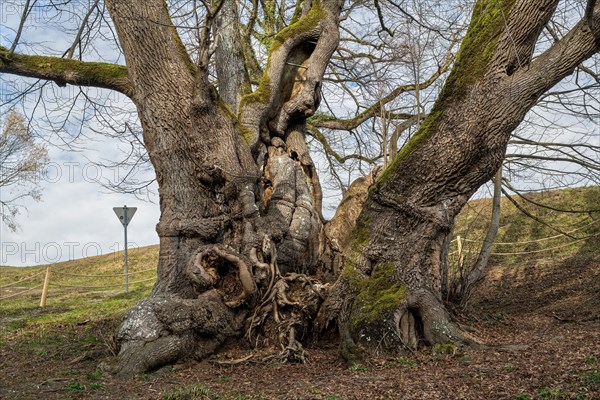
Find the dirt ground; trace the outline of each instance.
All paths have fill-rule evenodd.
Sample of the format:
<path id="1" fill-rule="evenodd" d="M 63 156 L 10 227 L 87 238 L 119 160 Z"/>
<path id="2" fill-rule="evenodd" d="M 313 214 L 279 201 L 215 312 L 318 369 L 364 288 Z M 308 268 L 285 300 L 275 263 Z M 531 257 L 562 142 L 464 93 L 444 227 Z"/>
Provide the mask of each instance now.
<path id="1" fill-rule="evenodd" d="M 259 362 L 255 356 L 244 362 L 228 366 L 218 362 L 252 356 L 252 349 L 232 345 L 214 358 L 198 363 L 189 362 L 126 380 L 117 380 L 101 370 L 98 365 L 110 355 L 110 337 L 117 321 L 62 327 L 61 331 L 43 332 L 26 340 L 15 331 L 5 330 L 0 350 L 0 399 L 356 399 L 600 399 L 600 264 L 582 265 L 567 262 L 559 268 L 529 267 L 507 270 L 497 268 L 492 271 L 462 322 L 488 347 L 479 349 L 467 348 L 452 354 L 435 354 L 428 348 L 403 357 L 375 360 L 368 364 L 349 367 L 339 355 L 336 342 L 308 347 L 309 363 L 302 365 L 283 365 Z"/>

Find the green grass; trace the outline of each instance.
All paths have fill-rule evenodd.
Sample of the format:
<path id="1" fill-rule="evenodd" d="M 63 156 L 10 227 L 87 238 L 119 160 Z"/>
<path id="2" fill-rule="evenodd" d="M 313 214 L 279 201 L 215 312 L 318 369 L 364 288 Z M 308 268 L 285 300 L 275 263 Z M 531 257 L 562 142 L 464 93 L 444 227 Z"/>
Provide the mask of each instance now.
<path id="1" fill-rule="evenodd" d="M 22 333 L 67 324 L 77 324 L 95 322 L 119 317 L 141 299 L 149 295 L 156 278 L 156 268 L 158 257 L 158 245 L 131 250 L 129 254 L 130 287 L 128 293 L 124 293 L 123 262 L 123 252 L 59 263 L 46 266 L 17 268 L 13 267 L 0 267 L 0 330 L 7 331 L 18 330 Z M 49 291 L 45 308 L 39 307 L 41 292 L 41 288 L 10 298 L 3 298 L 42 284 L 47 267 L 51 270 Z M 42 272 L 32 280 L 11 284 Z"/>
<path id="2" fill-rule="evenodd" d="M 524 214 L 506 198 L 502 198 L 500 227 L 492 253 L 530 253 L 528 254 L 492 255 L 489 262 L 493 265 L 501 265 L 505 267 L 520 267 L 525 263 L 541 266 L 572 258 L 582 260 L 597 259 L 600 252 L 600 212 L 588 213 L 568 213 L 537 207 L 515 196 L 518 204 L 550 226 L 537 222 Z M 487 231 L 491 212 L 491 199 L 469 201 L 458 217 L 454 231 L 454 238 L 460 235 L 463 243 L 464 265 L 471 265 L 476 259 L 481 245 L 481 241 Z M 600 187 L 577 188 L 528 194 L 527 197 L 536 202 L 560 209 L 581 210 L 600 210 Z M 456 239 L 450 247 L 450 266 L 458 266 L 457 245 Z M 575 239 L 562 235 L 551 227 L 566 232 L 577 238 L 594 237 L 576 242 Z M 539 239 L 554 237 L 556 238 L 539 241 Z"/>

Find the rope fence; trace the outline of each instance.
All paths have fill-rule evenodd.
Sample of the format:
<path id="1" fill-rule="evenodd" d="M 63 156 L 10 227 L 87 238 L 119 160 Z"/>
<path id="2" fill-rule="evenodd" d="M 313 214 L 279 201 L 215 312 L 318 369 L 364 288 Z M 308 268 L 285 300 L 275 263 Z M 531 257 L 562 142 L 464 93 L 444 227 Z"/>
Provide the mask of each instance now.
<path id="1" fill-rule="evenodd" d="M 104 278 L 109 277 L 121 277 L 124 275 L 122 274 L 98 275 L 90 275 L 78 274 L 66 273 L 57 271 L 53 271 L 53 274 L 65 276 L 78 277 L 100 277 Z M 148 269 L 140 271 L 130 272 L 128 272 L 128 275 L 132 275 L 139 274 L 151 271 L 157 271 L 155 270 L 157 269 L 153 268 L 152 269 Z"/>
<path id="2" fill-rule="evenodd" d="M 586 241 L 592 238 L 600 236 L 600 233 L 599 233 L 582 238 L 576 239 L 570 242 L 552 247 L 546 247 L 541 249 L 526 251 L 504 252 L 493 252 L 489 255 L 496 256 L 504 256 L 523 255 L 543 253 L 565 248 L 581 242 Z M 530 244 L 535 242 L 539 242 L 540 240 L 535 241 L 509 242 L 494 242 L 493 246 L 500 245 L 510 245 L 516 247 L 526 244 Z M 481 244 L 484 241 L 472 240 L 458 236 L 453 242 L 465 242 Z M 459 249 L 448 253 L 448 256 L 456 255 L 463 252 L 462 250 L 462 246 L 459 246 Z M 558 235 L 555 237 L 564 237 L 564 235 Z M 548 237 L 543 239 L 549 239 Z"/>
<path id="3" fill-rule="evenodd" d="M 527 258 L 527 262 L 536 262 L 544 260 L 555 259 L 557 255 L 556 251 L 567 248 L 590 239 L 600 236 L 600 232 L 580 238 L 576 238 L 566 243 L 559 244 L 555 246 L 548 246 L 541 248 L 529 250 L 516 250 L 524 246 L 534 244 L 539 244 L 551 240 L 569 238 L 569 234 L 583 230 L 595 224 L 600 220 L 596 220 L 590 223 L 562 234 L 550 236 L 538 239 L 520 241 L 516 242 L 494 242 L 492 246 L 509 246 L 514 248 L 514 251 L 502 251 L 490 252 L 490 256 L 500 257 L 521 256 L 527 256 L 536 254 L 555 253 L 545 257 L 539 257 L 535 259 Z M 484 240 L 474 240 L 458 236 L 449 243 L 456 243 L 457 249 L 448 253 L 448 257 L 452 257 L 453 261 L 458 264 L 459 269 L 463 268 L 466 258 L 471 258 L 479 253 L 477 250 L 474 251 L 470 248 L 465 249 L 464 243 L 483 244 Z"/>
<path id="4" fill-rule="evenodd" d="M 29 293 L 39 288 L 43 288 L 40 306 L 45 306 L 46 298 L 50 287 L 54 288 L 77 289 L 107 289 L 127 286 L 125 282 L 114 284 L 110 283 L 105 285 L 82 285 L 52 281 L 49 276 L 54 275 L 63 277 L 84 278 L 91 280 L 98 280 L 98 278 L 121 278 L 125 277 L 125 273 L 115 274 L 90 274 L 72 273 L 55 270 L 53 267 L 47 267 L 45 271 L 41 271 L 15 281 L 1 285 L 0 289 L 23 289 L 16 293 L 12 293 L 4 296 L 0 296 L 0 301 L 9 299 Z M 491 252 L 490 255 L 503 257 L 512 256 L 520 256 L 547 253 L 566 248 L 588 240 L 592 238 L 600 236 L 600 232 L 595 234 L 573 240 L 569 242 L 555 246 L 532 250 L 507 252 Z M 448 257 L 456 257 L 460 265 L 464 264 L 465 257 L 471 250 L 465 251 L 463 243 L 473 243 L 480 244 L 484 242 L 480 240 L 474 240 L 457 236 L 450 243 L 457 243 L 458 249 L 448 253 Z M 518 242 L 495 242 L 493 246 L 512 246 L 516 248 L 527 244 L 540 243 L 551 240 L 568 237 L 563 234 L 559 234 L 543 238 Z M 44 282 L 36 286 L 20 288 L 13 286 L 26 282 L 31 282 L 45 274 Z M 131 285 L 144 283 L 156 280 L 155 276 L 145 279 L 139 279 L 127 283 Z M 126 275 L 137 275 L 150 272 L 156 272 L 155 268 L 130 272 Z M 579 231 L 597 223 L 600 219 L 566 233 L 570 234 Z M 543 260 L 556 257 L 556 254 L 551 257 L 538 258 L 535 260 Z"/>
<path id="5" fill-rule="evenodd" d="M 41 272 L 34 274 L 30 276 L 8 284 L 0 286 L 0 288 L 4 288 L 12 286 L 16 284 L 31 280 L 36 277 L 41 275 L 44 274 L 44 271 L 41 271 Z"/>
<path id="6" fill-rule="evenodd" d="M 545 252 L 549 252 L 555 250 L 560 249 L 571 246 L 574 244 L 587 240 L 589 238 L 585 238 L 577 240 L 568 243 L 550 248 L 547 248 L 536 250 L 517 252 L 506 252 L 496 253 L 492 252 L 490 255 L 498 256 L 521 255 L 536 254 Z M 593 236 L 598 236 L 597 234 Z"/>
<path id="7" fill-rule="evenodd" d="M 516 242 L 494 242 L 494 245 L 501 245 L 514 246 L 518 245 L 536 243 L 566 237 L 565 234 L 560 234 L 538 239 Z M 580 231 L 598 223 L 600 219 L 598 219 L 588 224 L 564 233 L 571 234 Z M 484 242 L 481 240 L 475 240 L 466 238 L 462 238 L 463 242 L 480 243 Z M 600 235 L 598 234 L 585 237 L 579 239 L 584 240 L 593 237 Z M 457 239 L 454 239 L 450 242 L 452 243 L 457 241 Z"/>
<path id="8" fill-rule="evenodd" d="M 92 289 L 110 288 L 117 287 L 123 287 L 125 283 L 110 285 L 91 286 L 73 285 L 67 285 L 54 283 L 50 283 L 50 287 L 69 288 Z M 132 281 L 128 282 L 130 285 L 139 283 L 148 282 L 154 280 L 155 280 L 154 276 L 153 278 L 143 279 L 145 280 Z"/>
<path id="9" fill-rule="evenodd" d="M 79 289 L 86 290 L 92 289 L 94 290 L 101 289 L 122 288 L 128 285 L 134 285 L 154 281 L 156 280 L 156 276 L 144 279 L 140 279 L 133 281 L 128 281 L 115 284 L 108 282 L 106 284 L 90 285 L 76 283 L 83 278 L 92 281 L 97 281 L 101 278 L 125 278 L 125 273 L 115 274 L 91 274 L 71 273 L 54 270 L 54 267 L 48 266 L 45 271 L 41 271 L 17 280 L 1 285 L 0 289 L 19 290 L 18 292 L 2 296 L 0 293 L 0 301 L 10 299 L 33 292 L 38 289 L 42 288 L 42 292 L 40 300 L 40 307 L 45 307 L 49 288 Z M 155 268 L 127 272 L 127 278 L 131 275 L 138 275 L 150 272 L 156 272 Z M 43 282 L 37 285 L 35 285 L 35 280 L 43 276 Z M 58 277 L 57 281 L 51 281 L 51 276 Z M 23 287 L 16 286 L 23 283 L 28 283 Z M 30 284 L 34 284 L 35 286 L 27 287 Z M 76 278 L 70 280 L 68 278 Z M 15 272 L 14 270 L 9 272 Z"/>
<path id="10" fill-rule="evenodd" d="M 43 286 L 43 284 L 39 284 L 41 285 L 35 286 L 26 290 L 21 291 L 17 293 L 1 297 L 0 296 L 0 300 L 3 300 L 11 298 L 16 297 L 25 293 L 27 293 L 37 289 Z"/>

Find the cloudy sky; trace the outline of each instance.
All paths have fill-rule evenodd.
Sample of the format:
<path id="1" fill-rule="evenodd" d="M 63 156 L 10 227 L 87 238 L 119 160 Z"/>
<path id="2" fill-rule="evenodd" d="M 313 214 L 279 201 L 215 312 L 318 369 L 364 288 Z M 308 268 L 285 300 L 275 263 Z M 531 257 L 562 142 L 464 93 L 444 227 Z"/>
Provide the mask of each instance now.
<path id="1" fill-rule="evenodd" d="M 43 264 L 108 253 L 123 249 L 123 227 L 113 211 L 113 207 L 137 207 L 137 211 L 128 228 L 129 247 L 144 246 L 158 243 L 158 237 L 154 229 L 160 216 L 157 201 L 153 203 L 136 199 L 133 195 L 110 193 L 97 182 L 112 170 L 101 170 L 86 159 L 98 152 L 105 146 L 110 147 L 111 143 L 101 143 L 96 150 L 90 149 L 76 153 L 64 151 L 56 148 L 50 148 L 50 163 L 40 180 L 43 196 L 41 202 L 27 201 L 23 204 L 28 208 L 18 217 L 19 229 L 15 232 L 10 232 L 3 224 L 0 228 L 1 258 L 0 264 L 18 266 Z"/>

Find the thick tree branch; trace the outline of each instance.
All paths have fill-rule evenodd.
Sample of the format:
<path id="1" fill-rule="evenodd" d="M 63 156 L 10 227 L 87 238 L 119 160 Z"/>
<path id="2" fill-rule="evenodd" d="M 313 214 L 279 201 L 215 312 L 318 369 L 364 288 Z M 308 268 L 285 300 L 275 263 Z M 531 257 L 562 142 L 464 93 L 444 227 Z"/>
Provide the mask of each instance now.
<path id="1" fill-rule="evenodd" d="M 143 2 L 131 0 L 106 0 L 105 2 L 119 37 L 119 41 L 125 57 L 132 84 L 137 88 L 144 88 L 143 92 L 136 93 L 136 102 L 145 101 L 149 106 L 158 105 L 158 97 L 165 98 L 170 96 L 179 97 L 183 102 L 174 109 L 180 108 L 184 101 L 191 99 L 194 93 L 197 68 L 192 62 L 171 20 L 166 2 L 162 0 L 150 0 Z M 208 89 L 204 86 L 198 102 L 208 101 Z"/>
<path id="2" fill-rule="evenodd" d="M 553 86 L 570 73 L 585 60 L 600 50 L 600 5 L 595 4 L 591 17 L 582 20 L 565 36 L 532 62 L 529 69 L 519 71 L 513 82 L 515 87 L 524 87 L 531 97 L 536 99 L 544 92 Z"/>
<path id="3" fill-rule="evenodd" d="M 504 32 L 497 45 L 495 57 L 492 63 L 505 69 L 507 74 L 510 75 L 516 70 L 529 64 L 538 38 L 543 28 L 551 18 L 559 2 L 558 0 L 548 0 L 536 1 L 524 0 L 518 2 L 513 6 L 506 5 L 501 2 L 499 4 L 499 11 L 502 17 L 500 20 L 504 26 Z"/>
<path id="4" fill-rule="evenodd" d="M 588 0 L 586 7 L 584 18 L 584 19 L 589 26 L 592 31 L 594 28 L 594 19 L 593 15 L 594 13 L 594 9 L 596 5 L 596 0 Z"/>
<path id="5" fill-rule="evenodd" d="M 8 49 L 0 46 L 0 73 L 8 73 L 21 76 L 53 81 L 62 86 L 69 84 L 79 86 L 87 86 L 111 89 L 122 93 L 130 97 L 133 95 L 133 88 L 129 79 L 127 66 L 97 62 L 85 62 L 64 58 L 21 54 L 15 53 L 10 54 Z"/>
<path id="6" fill-rule="evenodd" d="M 248 93 L 250 89 L 249 76 L 245 65 L 243 43 L 241 34 L 236 1 L 225 1 L 224 4 L 216 18 L 216 23 L 214 29 L 216 38 L 215 67 L 217 73 L 219 92 L 220 96 L 231 108 L 237 114 L 239 102 L 242 96 Z"/>
<path id="7" fill-rule="evenodd" d="M 311 5 L 310 10 L 276 35 L 271 44 L 268 63 L 258 88 L 252 93 L 243 97 L 240 106 L 240 120 L 249 131 L 251 143 L 256 143 L 260 135 L 272 131 L 280 135 L 287 129 L 290 119 L 298 118 L 302 119 L 313 115 L 320 102 L 320 88 L 324 73 L 332 54 L 337 46 L 339 39 L 338 25 L 342 0 L 314 0 Z"/>

